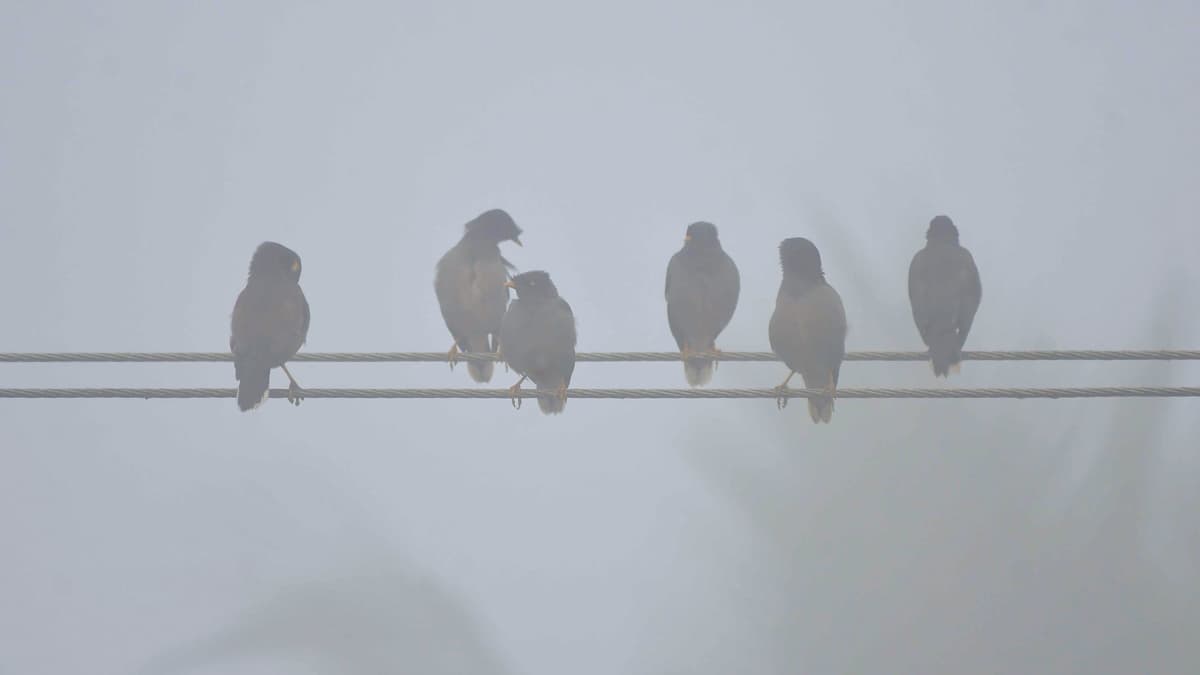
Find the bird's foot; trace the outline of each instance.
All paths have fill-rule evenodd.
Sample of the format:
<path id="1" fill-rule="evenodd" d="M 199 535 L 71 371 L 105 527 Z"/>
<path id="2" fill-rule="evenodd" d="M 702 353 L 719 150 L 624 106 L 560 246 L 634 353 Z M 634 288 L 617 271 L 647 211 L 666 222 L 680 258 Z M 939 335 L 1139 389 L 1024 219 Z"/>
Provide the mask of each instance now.
<path id="1" fill-rule="evenodd" d="M 796 374 L 795 371 L 790 371 L 788 376 L 783 382 L 774 389 L 777 396 L 776 401 L 778 410 L 783 410 L 788 405 L 789 394 L 788 385 L 793 376 Z"/>
<path id="2" fill-rule="evenodd" d="M 685 345 L 680 348 L 680 357 L 682 361 L 686 362 L 692 357 L 693 351 L 688 345 Z"/>
<path id="3" fill-rule="evenodd" d="M 510 396 L 510 401 L 514 409 L 520 409 L 522 405 L 522 399 L 520 395 L 520 389 L 521 385 L 525 380 L 527 376 L 522 376 L 522 378 L 508 389 Z"/>
<path id="4" fill-rule="evenodd" d="M 460 353 L 457 342 L 452 345 L 452 346 L 448 352 L 447 357 L 450 369 L 453 371 L 459 360 L 458 357 Z"/>
<path id="5" fill-rule="evenodd" d="M 304 399 L 303 390 L 295 381 L 292 381 L 289 386 L 287 396 L 287 400 L 295 406 L 299 406 Z"/>
<path id="6" fill-rule="evenodd" d="M 287 396 L 287 400 L 295 406 L 299 406 L 304 397 L 302 389 L 288 368 L 286 364 L 282 364 L 281 368 L 289 380 L 289 386 Z"/>
<path id="7" fill-rule="evenodd" d="M 568 385 L 565 383 L 558 387 L 555 391 L 555 395 L 559 400 L 560 402 L 565 404 L 567 397 Z"/>
<path id="8" fill-rule="evenodd" d="M 719 364 L 723 352 L 718 348 L 714 345 L 712 349 L 713 354 L 715 355 L 713 361 L 713 369 L 715 370 L 719 368 Z"/>
<path id="9" fill-rule="evenodd" d="M 777 398 L 776 396 L 777 409 L 782 410 L 787 407 L 789 399 L 788 393 L 789 391 L 785 383 L 774 388 Z"/>

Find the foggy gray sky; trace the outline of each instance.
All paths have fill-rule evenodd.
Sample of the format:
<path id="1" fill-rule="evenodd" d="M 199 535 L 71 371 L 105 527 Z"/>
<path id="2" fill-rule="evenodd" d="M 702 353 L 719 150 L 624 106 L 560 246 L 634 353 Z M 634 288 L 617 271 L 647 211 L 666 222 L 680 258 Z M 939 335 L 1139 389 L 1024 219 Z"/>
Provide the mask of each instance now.
<path id="1" fill-rule="evenodd" d="M 762 350 L 779 278 L 775 247 L 787 235 L 813 238 L 848 309 L 850 349 L 918 349 L 904 284 L 908 264 L 933 214 L 951 214 L 981 268 L 985 297 L 968 345 L 981 349 L 1194 347 L 1199 344 L 1200 70 L 1197 2 L 964 3 L 106 3 L 0 3 L 0 351 L 214 351 L 227 349 L 230 311 L 256 244 L 276 239 L 300 253 L 313 320 L 306 351 L 443 350 L 451 345 L 432 293 L 433 265 L 473 215 L 502 206 L 524 227 L 524 248 L 503 251 L 520 269 L 547 269 L 577 316 L 581 351 L 670 350 L 662 277 L 689 221 L 713 220 L 742 274 L 742 296 L 721 348 Z M 1198 666 L 1200 517 L 1197 404 L 1191 401 L 841 401 L 832 426 L 813 427 L 802 404 L 777 413 L 771 401 L 574 401 L 554 419 L 498 401 L 271 401 L 255 414 L 239 414 L 233 401 L 2 401 L 0 405 L 0 673 L 126 673 L 186 659 L 230 633 L 255 646 L 194 661 L 193 673 L 478 672 L 613 674 L 720 672 L 1183 672 Z M 234 386 L 231 364 L 95 365 L 0 365 L 0 386 Z M 951 386 L 1200 383 L 1196 364 L 967 364 Z M 434 364 L 296 365 L 303 386 L 471 386 L 465 371 Z M 579 365 L 575 386 L 683 386 L 678 364 Z M 846 364 L 842 386 L 936 386 L 925 364 Z M 780 364 L 724 364 L 712 386 L 774 386 L 785 375 Z M 498 369 L 492 387 L 517 379 Z"/>

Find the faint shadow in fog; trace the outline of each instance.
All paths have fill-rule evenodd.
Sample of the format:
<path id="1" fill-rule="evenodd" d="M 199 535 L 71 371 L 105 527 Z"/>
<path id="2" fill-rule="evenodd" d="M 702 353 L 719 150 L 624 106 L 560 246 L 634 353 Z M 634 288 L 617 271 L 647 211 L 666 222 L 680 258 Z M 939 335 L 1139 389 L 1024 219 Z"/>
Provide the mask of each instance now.
<path id="1" fill-rule="evenodd" d="M 506 672 L 489 641 L 460 601 L 429 577 L 406 572 L 402 563 L 392 568 L 376 565 L 363 571 L 281 591 L 275 598 L 242 613 L 231 625 L 197 641 L 164 654 L 142 669 L 143 675 L 219 672 L 224 665 L 286 656 L 289 662 L 300 656 L 323 672 L 340 675 L 379 675 L 385 673 L 464 673 L 498 675 Z"/>
<path id="2" fill-rule="evenodd" d="M 1090 470 L 1065 514 L 1047 514 L 1043 507 L 1061 457 L 1069 452 L 1026 407 L 1001 407 L 998 403 L 942 401 L 930 405 L 876 404 L 873 423 L 854 430 L 855 445 L 832 447 L 817 440 L 834 434 L 801 432 L 806 420 L 766 409 L 747 427 L 761 429 L 760 442 L 719 447 L 714 435 L 698 434 L 687 454 L 700 475 L 744 513 L 762 543 L 753 576 L 740 569 L 730 586 L 744 589 L 745 607 L 726 610 L 765 627 L 755 644 L 740 647 L 769 652 L 764 660 L 779 672 L 1185 672 L 1200 661 L 1200 648 L 1194 638 L 1200 626 L 1189 600 L 1199 589 L 1167 582 L 1142 555 L 1151 465 L 1161 444 L 1167 404 L 1154 400 L 1091 401 L 1081 423 L 1106 430 Z M 1160 296 L 1156 322 L 1147 328 L 1149 344 L 1170 344 L 1176 336 L 1179 293 Z M 1137 382 L 1167 384 L 1171 365 L 1144 363 Z M 1176 531 L 1184 533 L 1190 523 L 1180 521 Z"/>

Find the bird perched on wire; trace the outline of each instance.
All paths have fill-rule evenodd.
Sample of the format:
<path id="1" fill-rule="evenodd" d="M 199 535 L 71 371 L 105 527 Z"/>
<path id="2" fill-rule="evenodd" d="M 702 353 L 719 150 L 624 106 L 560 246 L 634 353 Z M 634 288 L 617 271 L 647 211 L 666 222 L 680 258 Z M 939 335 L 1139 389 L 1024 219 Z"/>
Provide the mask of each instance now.
<path id="1" fill-rule="evenodd" d="M 979 273 L 971 253 L 959 243 L 959 231 L 948 216 L 940 215 L 932 219 L 926 234 L 927 245 L 915 254 L 910 265 L 908 287 L 913 317 L 921 338 L 929 349 L 930 362 L 936 376 L 946 377 L 952 370 L 957 372 L 961 361 L 961 352 L 980 304 L 982 291 Z"/>
<path id="2" fill-rule="evenodd" d="M 777 296 L 776 307 L 769 323 L 769 338 L 772 349 L 790 369 L 789 375 L 777 389 L 779 396 L 777 403 L 781 408 L 787 405 L 787 384 L 796 373 L 800 373 L 807 389 L 824 389 L 825 395 L 808 400 L 809 413 L 814 423 L 831 421 L 841 363 L 844 357 L 847 326 L 844 308 L 839 294 L 826 281 L 819 252 L 812 242 L 804 238 L 789 238 L 782 242 L 779 249 L 782 269 L 782 281 Z"/>
<path id="3" fill-rule="evenodd" d="M 290 380 L 288 400 L 298 406 L 303 392 L 285 364 L 305 343 L 310 321 L 309 305 L 298 283 L 302 268 L 299 256 L 292 250 L 280 244 L 268 241 L 261 244 L 252 256 L 246 285 L 237 298 L 232 314 L 230 348 L 234 356 L 235 376 L 239 383 L 237 395 L 239 409 L 245 411 L 256 408 L 268 397 L 270 369 L 280 366 Z"/>
<path id="4" fill-rule="evenodd" d="M 537 399 L 541 411 L 546 414 L 561 413 L 566 403 L 567 391 L 575 366 L 577 337 L 574 317 L 570 306 L 559 294 L 548 274 L 543 271 L 530 271 L 515 276 L 507 283 L 517 294 L 503 318 L 500 334 L 500 342 L 503 359 L 522 377 L 510 389 L 514 406 L 520 408 L 519 389 L 525 378 L 531 379 L 539 391 Z"/>
<path id="5" fill-rule="evenodd" d="M 509 240 L 520 246 L 519 237 L 522 231 L 506 211 L 492 208 L 465 224 L 464 237 L 437 262 L 434 286 L 442 315 L 454 341 L 449 353 L 450 367 L 454 367 L 459 352 L 498 352 L 498 333 L 509 299 L 509 291 L 505 285 L 509 278 L 508 270 L 514 267 L 500 255 L 499 243 Z M 494 368 L 493 362 L 471 361 L 467 365 L 471 377 L 478 382 L 490 382 Z"/>
<path id="6" fill-rule="evenodd" d="M 735 311 L 740 291 L 740 279 L 737 267 L 723 249 L 715 226 L 707 222 L 696 222 L 688 226 L 683 247 L 671 257 L 667 270 L 665 291 L 669 327 L 680 349 L 687 381 L 693 388 L 711 382 L 714 364 L 713 358 L 692 358 L 692 352 L 717 352 L 715 340 L 729 323 Z"/>

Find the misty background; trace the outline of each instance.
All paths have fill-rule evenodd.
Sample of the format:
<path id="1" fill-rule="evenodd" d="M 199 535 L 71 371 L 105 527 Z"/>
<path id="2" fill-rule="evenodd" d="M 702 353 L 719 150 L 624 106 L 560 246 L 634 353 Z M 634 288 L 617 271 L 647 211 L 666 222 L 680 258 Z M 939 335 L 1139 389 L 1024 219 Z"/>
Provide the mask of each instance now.
<path id="1" fill-rule="evenodd" d="M 225 351 L 231 311 L 255 245 L 270 238 L 298 251 L 313 318 L 306 351 L 432 351 L 451 347 L 432 292 L 433 266 L 472 216 L 505 207 L 526 233 L 503 253 L 522 270 L 547 269 L 576 313 L 581 351 L 673 350 L 662 292 L 666 264 L 692 220 L 714 221 L 743 278 L 738 311 L 718 347 L 762 351 L 779 278 L 776 247 L 785 236 L 811 237 L 848 309 L 848 349 L 920 349 L 906 297 L 906 269 L 933 214 L 950 214 L 980 266 L 985 294 L 968 349 L 1196 348 L 1200 343 L 1199 266 L 1200 3 L 1030 2 L 1005 3 L 368 3 L 0 2 L 0 351 Z M 254 414 L 239 414 L 232 400 L 5 400 L 0 409 L 0 673 L 486 673 L 1174 673 L 1200 670 L 1200 423 L 1195 400 L 841 401 L 831 426 L 813 426 L 801 401 L 779 413 L 773 401 L 571 401 L 560 418 L 506 401 L 271 400 Z M 847 363 L 842 386 L 997 386 L 1198 385 L 1200 363 L 964 363 L 962 375 L 938 384 L 925 364 Z M 0 364 L 0 386 L 234 386 L 232 364 Z M 303 386 L 472 387 L 465 370 L 435 364 L 295 364 Z M 679 364 L 579 364 L 575 387 L 685 386 Z M 786 374 L 781 364 L 723 364 L 712 386 L 776 386 Z M 499 368 L 491 387 L 517 380 Z"/>

